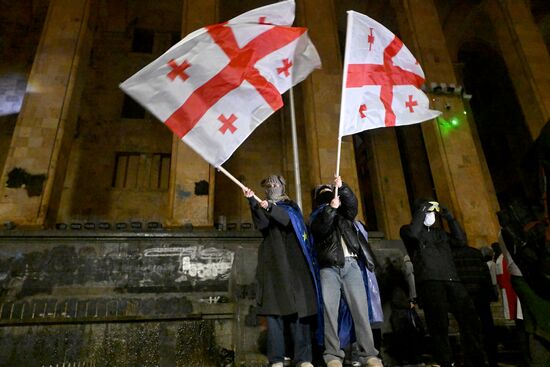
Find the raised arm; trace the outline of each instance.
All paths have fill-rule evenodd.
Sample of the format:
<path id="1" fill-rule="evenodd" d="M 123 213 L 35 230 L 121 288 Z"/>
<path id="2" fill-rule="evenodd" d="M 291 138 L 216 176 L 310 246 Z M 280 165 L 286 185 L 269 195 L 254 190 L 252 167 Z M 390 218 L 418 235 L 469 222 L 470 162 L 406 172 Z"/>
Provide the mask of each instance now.
<path id="1" fill-rule="evenodd" d="M 326 205 L 317 215 L 314 219 L 311 224 L 311 230 L 314 237 L 317 241 L 321 240 L 330 234 L 337 213 L 337 209 L 330 205 Z"/>
<path id="2" fill-rule="evenodd" d="M 354 220 L 357 215 L 358 211 L 358 202 L 357 198 L 349 186 L 342 182 L 342 186 L 339 189 L 339 193 L 341 204 L 340 208 L 338 210 L 341 215 L 350 220 Z"/>
<path id="3" fill-rule="evenodd" d="M 265 210 L 260 205 L 257 200 L 252 197 L 247 197 L 251 210 L 252 218 L 254 223 L 257 228 L 261 231 L 269 227 L 269 218 Z"/>
<path id="4" fill-rule="evenodd" d="M 342 182 L 341 176 L 336 176 L 334 180 L 334 185 L 338 190 L 338 196 L 340 203 L 338 209 L 338 213 L 346 218 L 350 220 L 354 220 L 357 215 L 358 211 L 358 203 L 357 199 L 355 195 L 349 186 Z"/>
<path id="5" fill-rule="evenodd" d="M 414 213 L 410 224 L 405 225 L 401 227 L 400 231 L 400 235 L 406 248 L 409 255 L 412 256 L 414 252 L 418 249 L 419 243 L 419 236 L 421 232 L 426 214 L 428 206 L 427 204 L 422 204 Z"/>
<path id="6" fill-rule="evenodd" d="M 418 238 L 419 235 L 424 225 L 424 220 L 425 220 L 428 208 L 428 204 L 423 204 L 417 209 L 413 215 L 412 220 L 410 226 L 410 235 L 414 237 L 414 238 Z"/>
<path id="7" fill-rule="evenodd" d="M 252 218 L 254 223 L 257 228 L 261 231 L 269 227 L 269 218 L 267 215 L 265 208 L 269 207 L 267 201 L 263 201 L 259 203 L 254 197 L 254 193 L 251 189 L 247 188 L 243 188 L 243 192 L 245 197 L 248 201 L 251 209 Z"/>
<path id="8" fill-rule="evenodd" d="M 441 205 L 441 216 L 447 221 L 450 231 L 450 235 L 451 239 L 456 245 L 461 246 L 467 246 L 467 240 L 465 233 L 459 224 L 447 208 Z"/>

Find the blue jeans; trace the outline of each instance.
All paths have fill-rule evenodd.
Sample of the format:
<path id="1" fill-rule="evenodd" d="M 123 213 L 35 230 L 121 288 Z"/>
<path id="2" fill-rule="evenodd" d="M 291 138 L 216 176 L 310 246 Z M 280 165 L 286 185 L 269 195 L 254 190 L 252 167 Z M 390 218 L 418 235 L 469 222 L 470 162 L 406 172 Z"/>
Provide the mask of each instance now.
<path id="1" fill-rule="evenodd" d="M 346 257 L 344 267 L 329 267 L 320 269 L 321 282 L 324 305 L 324 329 L 325 351 L 323 357 L 326 363 L 332 360 L 338 360 L 343 361 L 345 355 L 344 351 L 340 348 L 340 342 L 338 334 L 338 313 L 342 290 L 350 309 L 354 323 L 358 349 L 359 361 L 364 364 L 367 358 L 377 356 L 379 352 L 375 349 L 373 336 L 369 321 L 367 295 L 361 271 L 356 259 L 352 257 Z"/>
<path id="2" fill-rule="evenodd" d="M 270 364 L 284 361 L 285 353 L 285 348 L 284 331 L 285 325 L 289 326 L 293 341 L 294 351 L 294 364 L 298 365 L 304 362 L 312 362 L 311 328 L 308 319 L 300 319 L 296 314 L 288 316 L 267 316 L 267 356 Z"/>

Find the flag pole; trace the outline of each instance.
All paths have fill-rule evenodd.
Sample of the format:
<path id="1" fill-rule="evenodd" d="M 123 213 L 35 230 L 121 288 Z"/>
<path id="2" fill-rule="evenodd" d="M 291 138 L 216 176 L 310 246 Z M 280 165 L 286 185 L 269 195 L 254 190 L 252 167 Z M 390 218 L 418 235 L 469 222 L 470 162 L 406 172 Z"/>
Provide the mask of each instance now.
<path id="1" fill-rule="evenodd" d="M 293 155 L 293 159 L 295 182 L 295 188 L 296 202 L 299 207 L 302 208 L 301 181 L 299 161 L 299 155 L 296 124 L 295 113 L 294 97 L 293 92 L 293 87 L 289 88 L 290 105 L 291 125 L 292 141 Z"/>
<path id="2" fill-rule="evenodd" d="M 338 136 L 337 155 L 336 170 L 335 177 L 338 177 L 339 175 L 340 168 L 341 152 L 341 142 L 342 140 L 340 135 Z M 336 188 L 335 193 L 337 197 L 337 194 L 338 188 Z"/>
<path id="3" fill-rule="evenodd" d="M 348 54 L 351 41 L 351 32 L 353 17 L 350 17 L 350 14 L 354 11 L 347 11 L 347 22 L 346 39 L 343 71 L 342 84 L 341 103 L 339 125 L 339 127 L 337 153 L 336 171 L 335 176 L 336 177 L 340 176 L 341 144 L 342 144 L 342 121 L 344 116 L 344 112 L 346 88 L 346 84 L 348 69 Z M 335 187 L 334 193 L 336 198 L 338 195 L 338 187 Z"/>
<path id="4" fill-rule="evenodd" d="M 232 181 L 244 190 L 248 188 L 243 184 L 236 178 L 230 173 L 221 166 L 219 166 L 215 168 L 223 173 Z M 259 196 L 254 195 L 253 197 L 259 202 L 260 202 L 263 200 L 258 197 Z"/>

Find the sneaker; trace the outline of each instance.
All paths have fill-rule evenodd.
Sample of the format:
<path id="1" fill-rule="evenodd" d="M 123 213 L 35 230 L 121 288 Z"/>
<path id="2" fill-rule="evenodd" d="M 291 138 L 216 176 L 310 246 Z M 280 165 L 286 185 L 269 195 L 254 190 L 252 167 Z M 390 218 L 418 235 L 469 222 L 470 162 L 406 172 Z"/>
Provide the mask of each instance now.
<path id="1" fill-rule="evenodd" d="M 336 359 L 334 360 L 332 360 L 327 363 L 327 367 L 343 367 L 342 362 L 340 360 Z"/>
<path id="2" fill-rule="evenodd" d="M 299 367 L 314 367 L 314 365 L 310 362 L 303 362 L 299 364 Z"/>
<path id="3" fill-rule="evenodd" d="M 282 362 L 279 362 L 271 364 L 271 367 L 284 367 L 284 363 Z"/>
<path id="4" fill-rule="evenodd" d="M 366 366 L 369 367 L 383 367 L 383 363 L 382 363 L 381 359 L 380 359 L 376 357 L 371 357 L 366 360 Z"/>

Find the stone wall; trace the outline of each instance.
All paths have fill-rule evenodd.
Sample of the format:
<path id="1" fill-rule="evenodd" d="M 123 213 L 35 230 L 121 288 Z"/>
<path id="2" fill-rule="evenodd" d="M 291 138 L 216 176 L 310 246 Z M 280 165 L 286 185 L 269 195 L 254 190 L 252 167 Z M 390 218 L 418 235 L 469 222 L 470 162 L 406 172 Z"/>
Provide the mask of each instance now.
<path id="1" fill-rule="evenodd" d="M 239 232 L 145 232 L 133 233 L 106 231 L 83 231 L 9 232 L 0 235 L 0 346 L 0 365 L 52 365 L 66 363 L 86 363 L 91 366 L 156 366 L 160 365 L 193 366 L 218 366 L 223 359 L 246 358 L 257 353 L 259 330 L 254 322 L 247 328 L 244 322 L 254 300 L 253 281 L 256 263 L 256 250 L 259 240 L 255 231 Z"/>

